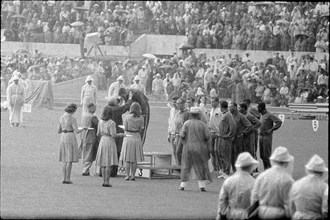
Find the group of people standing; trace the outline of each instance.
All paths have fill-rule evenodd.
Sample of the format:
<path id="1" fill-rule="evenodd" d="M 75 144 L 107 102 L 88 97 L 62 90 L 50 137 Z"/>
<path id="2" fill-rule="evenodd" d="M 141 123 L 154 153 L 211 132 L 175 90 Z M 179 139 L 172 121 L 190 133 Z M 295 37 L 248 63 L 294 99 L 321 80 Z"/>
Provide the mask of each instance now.
<path id="1" fill-rule="evenodd" d="M 81 127 L 77 127 L 77 122 L 73 115 L 76 111 L 77 105 L 73 103 L 69 104 L 65 109 L 65 113 L 60 118 L 58 131 L 61 135 L 60 142 L 60 161 L 64 163 L 63 168 L 64 184 L 72 184 L 70 177 L 73 162 L 78 162 L 81 157 L 82 161 L 82 176 L 90 176 L 90 168 L 95 160 L 96 174 L 103 177 L 103 187 L 111 187 L 110 178 L 117 175 L 119 163 L 126 167 L 126 175 L 125 180 L 135 180 L 135 174 L 138 162 L 144 161 L 143 147 L 145 131 L 147 129 L 149 118 L 148 100 L 140 91 L 134 90 L 128 90 L 124 88 L 117 90 L 117 97 L 111 97 L 108 101 L 108 105 L 104 107 L 100 120 L 95 116 L 97 95 L 97 90 L 92 77 L 88 76 L 86 79 L 86 84 L 82 87 L 81 94 L 82 116 Z M 75 133 L 81 133 L 81 141 L 79 147 Z"/>
<path id="2" fill-rule="evenodd" d="M 328 170 L 324 161 L 319 155 L 315 154 L 306 165 L 306 176 L 295 182 L 292 177 L 294 158 L 285 147 L 280 146 L 272 151 L 272 140 L 273 132 L 281 127 L 282 122 L 278 117 L 267 111 L 265 103 L 258 103 L 257 109 L 252 108 L 248 99 L 238 105 L 234 102 L 220 101 L 218 97 L 211 97 L 212 108 L 209 116 L 199 99 L 194 105 L 194 98 L 190 97 L 187 101 L 183 98 L 173 97 L 170 111 L 168 140 L 172 145 L 176 161 L 181 167 L 181 183 L 178 189 L 184 191 L 189 180 L 198 180 L 198 186 L 202 192 L 206 192 L 205 185 L 212 182 L 209 160 L 212 161 L 213 170 L 219 171 L 221 175 L 217 178 L 225 178 L 219 194 L 218 208 L 216 219 L 300 219 L 319 219 L 326 218 L 328 210 L 328 184 L 326 183 Z M 259 163 L 256 157 L 257 141 L 259 142 L 259 149 L 264 168 L 263 173 L 257 174 L 256 169 Z"/>
<path id="3" fill-rule="evenodd" d="M 273 132 L 281 127 L 282 122 L 279 118 L 267 111 L 265 103 L 261 102 L 258 105 L 258 110 L 250 106 L 250 100 L 246 99 L 238 105 L 234 102 L 220 101 L 218 97 L 212 97 L 211 102 L 212 108 L 209 114 L 207 112 L 202 101 L 204 97 L 200 97 L 195 103 L 195 98 L 190 97 L 187 101 L 183 98 L 173 97 L 170 105 L 171 109 L 169 118 L 168 137 L 168 141 L 171 143 L 176 160 L 178 162 L 177 150 L 180 143 L 180 132 L 184 123 L 187 119 L 187 114 L 191 108 L 199 107 L 201 120 L 205 123 L 210 134 L 209 141 L 209 151 L 213 170 L 220 173 L 219 178 L 226 178 L 230 175 L 231 171 L 236 172 L 235 162 L 239 154 L 243 152 L 248 152 L 256 159 L 257 146 L 259 141 L 260 151 L 260 156 L 263 162 L 264 168 L 268 169 L 270 166 L 269 158 L 272 150 L 272 140 Z M 257 173 L 257 169 L 254 171 Z"/>

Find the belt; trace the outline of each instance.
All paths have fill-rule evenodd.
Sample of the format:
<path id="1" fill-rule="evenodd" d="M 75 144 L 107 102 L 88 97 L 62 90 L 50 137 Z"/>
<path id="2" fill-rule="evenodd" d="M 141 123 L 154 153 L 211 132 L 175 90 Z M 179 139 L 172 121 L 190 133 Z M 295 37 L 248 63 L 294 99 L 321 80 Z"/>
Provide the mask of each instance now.
<path id="1" fill-rule="evenodd" d="M 139 133 L 139 131 L 127 130 L 127 132 L 135 133 Z"/>
<path id="2" fill-rule="evenodd" d="M 63 130 L 62 133 L 72 133 L 74 131 L 71 131 Z"/>

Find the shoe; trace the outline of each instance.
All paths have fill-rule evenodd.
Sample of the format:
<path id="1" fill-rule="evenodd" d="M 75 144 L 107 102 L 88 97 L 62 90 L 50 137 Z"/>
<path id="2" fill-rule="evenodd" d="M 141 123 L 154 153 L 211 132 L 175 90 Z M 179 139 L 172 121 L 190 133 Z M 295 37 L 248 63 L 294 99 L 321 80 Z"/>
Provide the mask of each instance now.
<path id="1" fill-rule="evenodd" d="M 66 181 L 62 181 L 62 184 L 65 184 Z"/>
<path id="2" fill-rule="evenodd" d="M 102 184 L 103 187 L 112 187 L 112 185 L 108 184 Z"/>
<path id="3" fill-rule="evenodd" d="M 63 181 L 64 184 L 73 184 L 73 182 L 71 181 Z"/>
<path id="4" fill-rule="evenodd" d="M 179 187 L 178 190 L 184 191 L 184 187 Z"/>
<path id="5" fill-rule="evenodd" d="M 135 181 L 135 178 L 132 178 L 129 180 L 134 181 Z"/>
<path id="6" fill-rule="evenodd" d="M 90 173 L 82 173 L 82 176 L 90 176 Z"/>
<path id="7" fill-rule="evenodd" d="M 205 188 L 203 187 L 199 189 L 203 192 L 206 192 Z"/>
<path id="8" fill-rule="evenodd" d="M 130 177 L 127 177 L 123 180 L 127 181 L 130 180 Z"/>

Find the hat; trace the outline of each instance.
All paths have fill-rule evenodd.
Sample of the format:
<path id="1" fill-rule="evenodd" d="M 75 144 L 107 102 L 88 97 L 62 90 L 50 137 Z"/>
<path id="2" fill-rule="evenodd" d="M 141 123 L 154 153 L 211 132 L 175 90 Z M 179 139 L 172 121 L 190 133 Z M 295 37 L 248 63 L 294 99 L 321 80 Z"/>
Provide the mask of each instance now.
<path id="1" fill-rule="evenodd" d="M 15 74 L 12 79 L 14 81 L 15 80 L 19 80 L 19 79 L 18 75 Z"/>
<path id="2" fill-rule="evenodd" d="M 200 109 L 197 107 L 191 107 L 189 111 L 191 113 L 200 113 Z"/>
<path id="3" fill-rule="evenodd" d="M 319 155 L 315 154 L 316 155 L 312 156 L 308 163 L 305 166 L 305 168 L 312 171 L 321 172 L 328 172 L 328 168 L 326 166 L 324 161 Z"/>
<path id="4" fill-rule="evenodd" d="M 95 80 L 90 76 L 90 75 L 88 76 L 87 77 L 85 81 L 86 82 Z"/>
<path id="5" fill-rule="evenodd" d="M 204 95 L 204 93 L 202 91 L 201 87 L 198 87 L 196 94 L 197 95 Z"/>
<path id="6" fill-rule="evenodd" d="M 326 67 L 325 63 L 321 63 L 320 65 L 321 69 L 324 69 L 324 71 Z"/>
<path id="7" fill-rule="evenodd" d="M 294 160 L 294 158 L 285 147 L 280 146 L 276 148 L 273 152 L 270 158 L 268 159 L 280 162 L 289 162 Z"/>
<path id="8" fill-rule="evenodd" d="M 16 69 L 13 73 L 13 75 L 20 76 L 22 74 L 17 70 Z"/>
<path id="9" fill-rule="evenodd" d="M 154 76 L 156 77 L 160 77 L 162 76 L 158 73 Z"/>
<path id="10" fill-rule="evenodd" d="M 250 153 L 246 152 L 244 152 L 240 154 L 239 155 L 236 161 L 235 166 L 236 167 L 245 167 L 251 165 L 256 165 L 260 163 L 252 157 Z"/>
<path id="11" fill-rule="evenodd" d="M 120 81 L 124 81 L 124 79 L 122 75 L 118 77 L 117 80 L 117 81 L 122 80 Z"/>
<path id="12" fill-rule="evenodd" d="M 137 75 L 134 77 L 134 81 L 141 80 L 139 76 Z"/>

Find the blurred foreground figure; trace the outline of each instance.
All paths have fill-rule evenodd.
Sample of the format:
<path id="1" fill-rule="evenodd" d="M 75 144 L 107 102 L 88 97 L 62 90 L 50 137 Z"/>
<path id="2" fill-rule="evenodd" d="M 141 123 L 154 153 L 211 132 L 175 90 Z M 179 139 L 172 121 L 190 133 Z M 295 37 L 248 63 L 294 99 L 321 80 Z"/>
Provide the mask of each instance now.
<path id="1" fill-rule="evenodd" d="M 290 206 L 292 219 L 327 219 L 328 205 L 328 197 L 327 195 L 328 185 L 325 181 L 327 180 L 328 176 L 328 169 L 323 159 L 319 155 L 315 154 L 309 161 L 305 166 L 306 176 L 295 182 L 292 186 L 290 193 Z"/>
<path id="2" fill-rule="evenodd" d="M 260 174 L 257 178 L 254 186 L 252 191 L 251 200 L 251 204 L 253 204 L 259 200 L 258 219 L 290 219 L 289 204 L 289 192 L 294 181 L 292 177 L 294 157 L 288 152 L 287 148 L 280 146 L 275 149 L 270 158 L 271 167 Z"/>
<path id="3" fill-rule="evenodd" d="M 250 205 L 251 192 L 255 183 L 255 179 L 251 175 L 252 172 L 258 164 L 259 162 L 252 157 L 250 153 L 244 152 L 239 154 L 235 164 L 237 171 L 231 176 L 227 178 L 224 182 L 220 191 L 219 198 L 217 215 L 216 219 L 219 220 L 226 216 L 227 219 L 247 219 L 248 216 L 247 209 Z"/>

